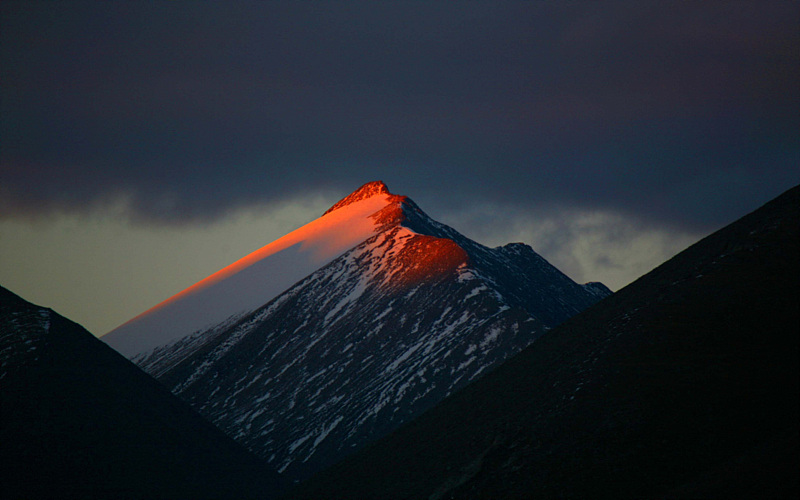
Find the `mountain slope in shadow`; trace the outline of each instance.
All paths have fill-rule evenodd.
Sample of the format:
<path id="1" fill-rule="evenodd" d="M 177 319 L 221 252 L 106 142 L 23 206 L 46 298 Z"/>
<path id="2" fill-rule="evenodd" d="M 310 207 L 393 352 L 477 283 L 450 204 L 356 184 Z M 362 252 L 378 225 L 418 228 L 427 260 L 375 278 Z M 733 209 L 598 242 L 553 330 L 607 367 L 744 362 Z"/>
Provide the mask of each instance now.
<path id="1" fill-rule="evenodd" d="M 540 338 L 536 343 L 497 369 L 373 446 L 318 475 L 291 492 L 292 498 L 448 498 L 617 497 L 798 496 L 798 433 L 800 298 L 800 190 L 797 186 L 751 214 L 709 236 L 640 279 Z"/>
<path id="2" fill-rule="evenodd" d="M 281 489 L 281 481 L 276 473 L 197 414 L 157 382 L 78 325 L 50 310 L 29 303 L 0 286 L 0 476 L 0 498 L 274 498 Z"/>

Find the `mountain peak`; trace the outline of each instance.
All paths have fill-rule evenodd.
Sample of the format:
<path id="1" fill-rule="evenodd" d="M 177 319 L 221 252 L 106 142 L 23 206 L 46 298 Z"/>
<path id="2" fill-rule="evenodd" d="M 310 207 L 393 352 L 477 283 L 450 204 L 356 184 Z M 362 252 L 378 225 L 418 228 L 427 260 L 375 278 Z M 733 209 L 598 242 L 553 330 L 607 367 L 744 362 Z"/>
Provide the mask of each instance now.
<path id="1" fill-rule="evenodd" d="M 601 298 L 570 280 L 524 244 L 511 245 L 512 251 L 487 248 L 429 217 L 410 198 L 390 193 L 384 182 L 368 182 L 338 202 L 322 216 L 242 258 L 107 335 L 103 338 L 188 401 L 196 402 L 207 418 L 229 431 L 292 481 L 304 479 L 397 427 L 514 354 L 556 324 Z"/>
<path id="2" fill-rule="evenodd" d="M 383 181 L 375 181 L 364 184 L 353 192 L 336 203 L 323 214 L 323 216 L 338 209 L 364 199 L 366 199 L 379 194 L 391 194 Z"/>

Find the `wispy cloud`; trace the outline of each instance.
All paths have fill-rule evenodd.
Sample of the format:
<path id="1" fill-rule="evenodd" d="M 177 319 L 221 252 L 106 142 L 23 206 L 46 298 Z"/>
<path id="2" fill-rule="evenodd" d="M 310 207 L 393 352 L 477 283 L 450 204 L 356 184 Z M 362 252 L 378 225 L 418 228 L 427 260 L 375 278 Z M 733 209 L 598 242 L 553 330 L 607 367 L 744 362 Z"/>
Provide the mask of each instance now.
<path id="1" fill-rule="evenodd" d="M 613 212 L 551 207 L 544 210 L 528 211 L 507 205 L 476 206 L 472 211 L 443 214 L 444 219 L 473 238 L 489 246 L 496 246 L 516 241 L 528 243 L 541 255 L 577 282 L 600 281 L 615 290 L 627 285 L 700 239 L 707 233 L 691 232 L 672 227 L 646 224 L 635 217 Z"/>

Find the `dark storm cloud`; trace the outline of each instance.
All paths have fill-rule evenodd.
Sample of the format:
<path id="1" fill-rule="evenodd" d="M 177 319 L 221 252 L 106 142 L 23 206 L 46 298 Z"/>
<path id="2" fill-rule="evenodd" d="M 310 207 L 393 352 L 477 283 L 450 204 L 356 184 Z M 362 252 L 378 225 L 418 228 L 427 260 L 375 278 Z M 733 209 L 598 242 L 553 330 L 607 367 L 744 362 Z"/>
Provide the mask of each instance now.
<path id="1" fill-rule="evenodd" d="M 393 190 L 452 208 L 483 202 L 535 207 L 550 203 L 617 210 L 694 228 L 722 224 L 739 215 L 736 204 L 750 208 L 800 181 L 800 54 L 800 4 L 795 2 L 465 3 L 58 3 L 2 3 L 0 215 L 36 214 L 54 210 L 82 210 L 124 195 L 138 218 L 177 222 L 216 216 L 232 208 L 287 199 L 302 191 L 325 189 L 349 190 L 366 181 L 383 178 Z"/>

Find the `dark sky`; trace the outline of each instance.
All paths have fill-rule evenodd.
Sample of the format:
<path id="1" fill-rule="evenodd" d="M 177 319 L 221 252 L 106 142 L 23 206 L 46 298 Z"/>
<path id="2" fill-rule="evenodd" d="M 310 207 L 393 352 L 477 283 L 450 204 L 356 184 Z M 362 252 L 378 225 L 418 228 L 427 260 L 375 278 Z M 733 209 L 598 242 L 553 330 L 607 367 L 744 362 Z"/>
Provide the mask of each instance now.
<path id="1" fill-rule="evenodd" d="M 553 205 L 617 211 L 659 224 L 701 230 L 720 226 L 788 188 L 800 180 L 800 3 L 791 1 L 699 2 L 403 2 L 255 2 L 2 2 L 1 32 L 0 218 L 42 215 L 58 210 L 87 211 L 118 197 L 129 199 L 132 218 L 147 223 L 198 223 L 249 205 L 285 201 L 302 192 L 339 190 L 346 192 L 369 180 L 382 179 L 395 191 L 453 210 L 485 202 L 532 209 Z"/>
<path id="2" fill-rule="evenodd" d="M 616 291 L 701 237 L 739 217 L 800 182 L 800 1 L 456 2 L 207 2 L 196 1 L 25 2 L 0 1 L 0 283 L 31 301 L 52 307 L 100 335 L 241 257 L 317 217 L 334 202 L 367 181 L 384 180 L 394 193 L 411 196 L 430 216 L 489 246 L 522 240 L 578 282 L 600 280 Z"/>

